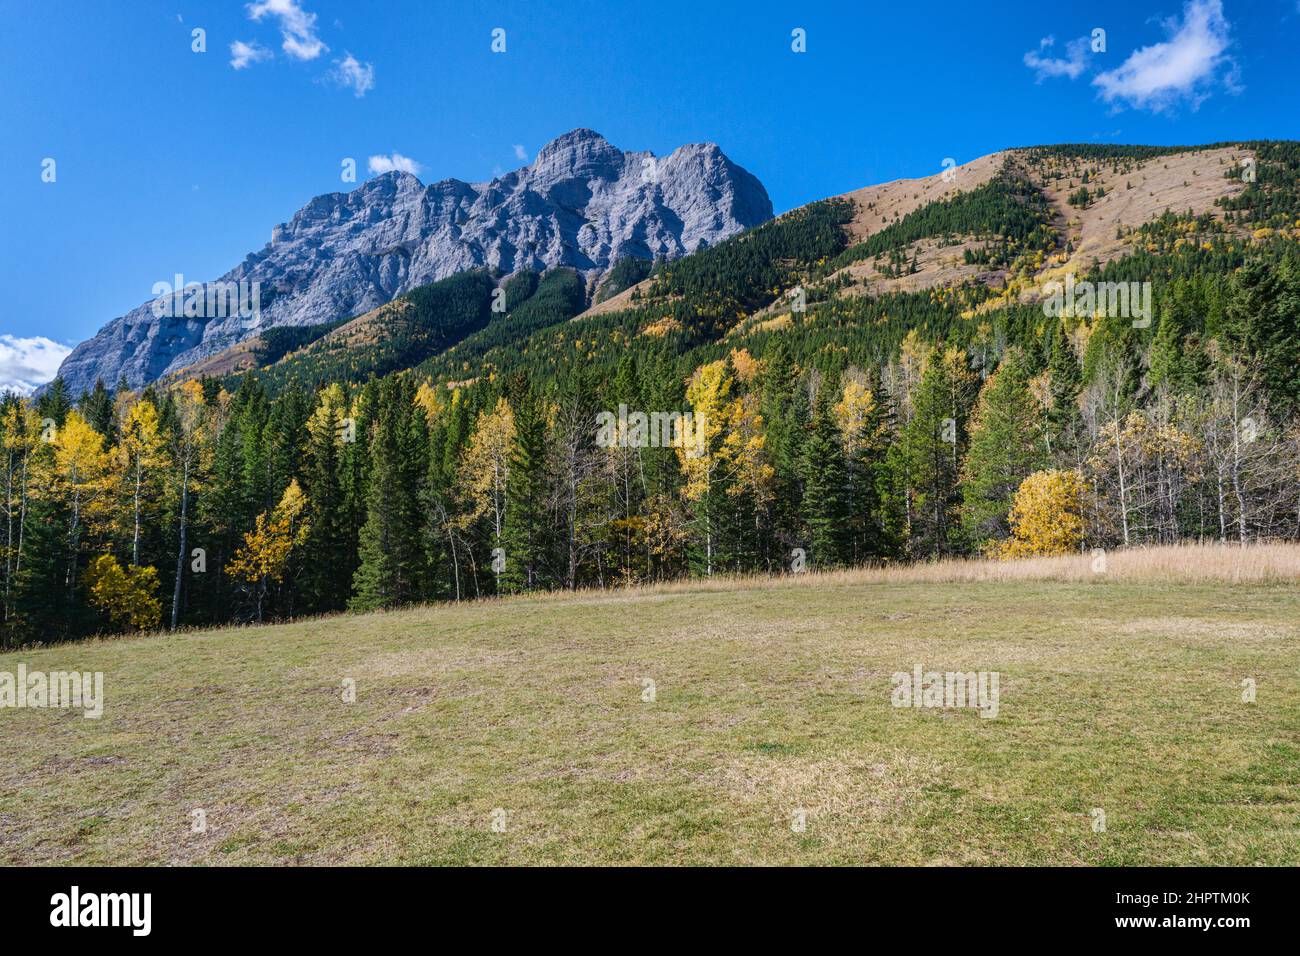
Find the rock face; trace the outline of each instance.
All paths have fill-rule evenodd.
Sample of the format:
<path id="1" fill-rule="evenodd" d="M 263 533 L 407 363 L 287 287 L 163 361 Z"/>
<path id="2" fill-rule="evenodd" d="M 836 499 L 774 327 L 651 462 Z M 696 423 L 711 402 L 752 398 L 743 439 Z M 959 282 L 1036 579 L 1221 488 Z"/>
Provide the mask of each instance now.
<path id="1" fill-rule="evenodd" d="M 364 313 L 404 292 L 469 268 L 488 266 L 508 274 L 520 269 L 571 266 L 587 276 L 604 272 L 621 257 L 677 258 L 772 218 L 772 205 L 762 184 L 711 144 L 686 145 L 659 159 L 647 152 L 622 152 L 592 130 L 576 129 L 544 146 L 530 165 L 481 185 L 450 179 L 425 186 L 412 174 L 390 171 L 348 192 L 318 196 L 272 232 L 272 242 L 209 286 L 205 302 L 160 309 L 153 300 L 112 321 L 68 355 L 59 372 L 73 395 L 92 389 L 98 378 L 111 387 L 124 377 L 130 387 L 138 387 L 274 326 L 317 324 Z M 218 283 L 260 283 L 256 314 L 225 308 L 211 290 Z"/>

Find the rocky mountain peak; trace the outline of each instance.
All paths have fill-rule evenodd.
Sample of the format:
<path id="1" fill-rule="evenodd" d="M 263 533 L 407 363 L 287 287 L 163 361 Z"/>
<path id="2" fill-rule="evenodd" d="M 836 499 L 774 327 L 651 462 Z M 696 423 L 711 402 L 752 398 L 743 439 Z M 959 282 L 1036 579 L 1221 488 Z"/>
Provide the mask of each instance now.
<path id="1" fill-rule="evenodd" d="M 271 231 L 271 242 L 206 287 L 235 282 L 261 288 L 255 315 L 232 315 L 202 307 L 196 314 L 157 315 L 150 301 L 111 321 L 69 355 L 59 372 L 74 395 L 92 388 L 98 378 L 111 385 L 124 377 L 130 386 L 139 387 L 275 326 L 320 324 L 364 313 L 407 291 L 467 269 L 486 267 L 508 274 L 526 268 L 572 267 L 588 277 L 605 272 L 621 257 L 676 258 L 772 218 L 772 206 L 763 185 L 711 144 L 687 145 L 660 159 L 647 152 L 623 152 L 592 130 L 579 127 L 548 142 L 526 166 L 482 184 L 445 179 L 426 185 L 409 173 L 394 170 L 368 180 L 349 192 L 319 195 Z M 173 270 L 160 263 L 159 275 L 170 279 Z"/>

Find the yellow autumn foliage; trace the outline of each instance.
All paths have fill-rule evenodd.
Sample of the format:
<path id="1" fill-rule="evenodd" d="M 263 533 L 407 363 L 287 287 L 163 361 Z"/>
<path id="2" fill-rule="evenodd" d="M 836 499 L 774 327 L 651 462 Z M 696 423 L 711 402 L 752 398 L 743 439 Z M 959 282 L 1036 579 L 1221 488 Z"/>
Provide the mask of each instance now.
<path id="1" fill-rule="evenodd" d="M 1045 555 L 1064 555 L 1078 552 L 1083 539 L 1082 505 L 1084 490 L 1082 476 L 1075 470 L 1042 470 L 1031 474 L 1024 479 L 1014 497 L 1009 517 L 1013 535 L 1000 549 L 1000 557 L 1011 558 Z"/>
<path id="2" fill-rule="evenodd" d="M 256 517 L 254 529 L 244 534 L 244 543 L 237 551 L 225 569 L 227 574 L 248 583 L 265 585 L 268 581 L 278 582 L 282 580 L 292 551 L 306 540 L 310 523 L 303 516 L 308 501 L 295 478 L 285 490 L 279 503 L 270 513 L 262 512 Z"/>
<path id="3" fill-rule="evenodd" d="M 158 586 L 157 569 L 151 566 L 123 568 L 112 554 L 103 554 L 92 561 L 86 572 L 86 584 L 91 604 L 103 612 L 116 627 L 125 628 L 129 626 L 142 630 L 157 626 L 161 619 L 161 601 L 155 596 Z"/>

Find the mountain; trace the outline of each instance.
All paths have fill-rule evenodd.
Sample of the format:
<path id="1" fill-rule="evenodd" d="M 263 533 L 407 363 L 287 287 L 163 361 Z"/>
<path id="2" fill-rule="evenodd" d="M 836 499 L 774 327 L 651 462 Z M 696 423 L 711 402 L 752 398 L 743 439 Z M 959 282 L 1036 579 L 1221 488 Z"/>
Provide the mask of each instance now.
<path id="1" fill-rule="evenodd" d="M 879 366 L 914 332 L 921 340 L 958 342 L 985 356 L 999 355 L 1008 342 L 1026 341 L 1044 317 L 1043 300 L 1069 276 L 1091 281 L 1145 282 L 1158 301 L 1188 276 L 1229 276 L 1248 259 L 1282 256 L 1286 242 L 1300 239 L 1300 146 L 1292 142 L 1257 142 L 1167 147 L 1072 144 L 1008 149 L 926 177 L 875 185 L 800 207 L 731 239 L 679 259 L 592 305 L 572 320 L 512 335 L 476 333 L 421 365 L 419 372 L 438 383 L 507 379 L 520 372 L 546 381 L 575 366 L 597 365 L 611 375 L 623 361 L 671 358 L 685 377 L 700 365 L 737 352 L 760 358 L 779 342 L 791 358 L 806 366 L 826 362 L 837 368 Z M 1220 306 L 1190 305 L 1189 328 L 1218 335 Z M 1100 352 L 1107 336 L 1095 335 L 1091 347 Z"/>
<path id="2" fill-rule="evenodd" d="M 946 209 L 953 197 L 989 191 L 989 184 L 1015 174 L 1026 187 L 1015 201 L 1031 199 L 1039 206 L 1059 252 L 1055 262 L 1035 264 L 1038 270 L 1067 268 L 1081 273 L 1133 252 L 1133 237 L 1127 233 L 1159 218 L 1167 211 L 1198 216 L 1221 211 L 1247 187 L 1239 175 L 1226 175 L 1255 152 L 1247 146 L 1217 144 L 1193 147 L 1120 147 L 1111 155 L 1094 146 L 1061 146 L 1006 149 L 929 176 L 870 185 L 821 202 L 848 202 L 853 212 L 844 229 L 844 245 L 863 250 L 870 244 L 870 256 L 851 255 L 838 263 L 827 284 L 844 281 L 843 294 L 876 296 L 958 285 L 969 280 L 1000 287 L 1007 281 L 1007 262 L 973 254 L 1009 239 L 1003 230 L 1010 221 L 958 215 L 948 223 Z M 654 281 L 646 279 L 616 295 L 594 302 L 584 315 L 591 316 L 628 309 L 634 292 L 642 304 Z M 879 253 L 904 252 L 910 268 L 893 273 L 878 267 Z M 1094 199 L 1082 206 L 1069 202 L 1086 167 Z M 777 296 L 768 311 L 781 311 L 784 302 Z"/>
<path id="3" fill-rule="evenodd" d="M 828 334 L 792 315 L 790 293 L 800 287 L 808 303 L 835 301 L 831 312 L 873 310 L 871 302 L 884 303 L 869 334 L 852 319 L 835 337 L 840 348 L 868 334 L 891 349 L 920 317 L 917 294 L 940 289 L 949 301 L 964 300 L 974 326 L 989 309 L 1035 299 L 1066 273 L 1082 275 L 1147 248 L 1170 228 L 1157 222 L 1172 214 L 1214 221 L 1179 226 L 1182 244 L 1210 227 L 1241 236 L 1246 230 L 1230 210 L 1247 201 L 1241 168 L 1256 161 L 1256 145 L 1273 158 L 1261 168 L 1273 178 L 1291 162 L 1274 144 L 1219 144 L 1199 147 L 1131 147 L 1063 146 L 1007 149 L 925 177 L 873 185 L 808 205 L 665 265 L 653 274 L 645 259 L 620 258 L 584 299 L 561 274 L 540 285 L 550 292 L 534 303 L 510 293 L 502 313 L 489 315 L 492 284 L 461 283 L 438 289 L 466 272 L 427 287 L 435 301 L 448 294 L 466 306 L 450 322 L 435 310 L 407 307 L 403 297 L 344 324 L 275 329 L 190 365 L 181 373 L 185 378 L 257 371 L 269 387 L 336 380 L 359 381 L 407 366 L 446 382 L 470 380 L 539 361 L 551 369 L 592 356 L 603 340 L 614 355 L 660 344 L 686 350 L 725 338 L 733 344 L 779 327 L 789 341 Z M 524 269 L 511 280 L 516 290 L 536 288 L 537 273 Z M 903 295 L 901 309 L 888 304 Z"/>
<path id="4" fill-rule="evenodd" d="M 211 302 L 187 318 L 184 308 L 160 309 L 155 299 L 110 322 L 65 358 L 59 373 L 72 395 L 90 390 L 97 380 L 139 387 L 278 326 L 315 326 L 366 313 L 410 290 L 481 266 L 504 274 L 566 265 L 593 283 L 622 258 L 673 259 L 709 246 L 772 217 L 771 201 L 758 179 L 729 160 L 715 144 L 686 144 L 665 157 L 620 150 L 589 129 L 576 129 L 548 143 L 527 166 L 481 185 L 448 179 L 426 186 L 411 174 L 390 171 L 348 192 L 318 196 L 273 231 L 271 243 L 204 288 Z M 212 315 L 216 283 L 260 283 L 257 314 Z"/>

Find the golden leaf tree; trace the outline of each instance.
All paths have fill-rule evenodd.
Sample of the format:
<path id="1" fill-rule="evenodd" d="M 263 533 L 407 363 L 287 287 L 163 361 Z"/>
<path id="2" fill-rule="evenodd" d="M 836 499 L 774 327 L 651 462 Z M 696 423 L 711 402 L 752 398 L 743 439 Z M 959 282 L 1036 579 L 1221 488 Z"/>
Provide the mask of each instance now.
<path id="1" fill-rule="evenodd" d="M 760 397 L 755 393 L 750 393 L 729 403 L 727 410 L 727 432 L 722 445 L 722 455 L 730 481 L 726 492 L 731 496 L 743 498 L 757 511 L 763 511 L 770 505 L 774 494 L 775 470 L 769 461 L 763 417 L 760 412 Z"/>
<path id="2" fill-rule="evenodd" d="M 111 457 L 105 446 L 104 438 L 77 411 L 69 411 L 54 440 L 54 482 L 48 493 L 62 498 L 66 504 L 68 516 L 67 539 L 71 562 L 66 579 L 70 590 L 75 586 L 78 555 L 85 537 L 104 537 L 112 520 L 112 491 L 114 480 Z"/>
<path id="3" fill-rule="evenodd" d="M 317 406 L 309 417 L 306 428 L 310 437 L 322 443 L 333 441 L 336 445 L 346 440 L 355 440 L 355 434 L 350 434 L 349 419 L 355 422 L 355 410 L 349 407 L 342 387 L 337 383 L 331 383 L 319 392 Z"/>
<path id="4" fill-rule="evenodd" d="M 219 427 L 217 418 L 222 408 L 209 406 L 205 401 L 202 387 L 199 382 L 190 379 L 175 390 L 176 427 L 171 432 L 168 452 L 170 461 L 171 496 L 175 502 L 178 520 L 176 568 L 173 589 L 170 625 L 173 630 L 178 626 L 184 580 L 184 562 L 188 555 L 190 510 L 192 498 L 201 485 L 201 478 L 211 457 Z"/>
<path id="5" fill-rule="evenodd" d="M 158 576 L 156 567 L 131 566 L 124 569 L 110 553 L 95 558 L 86 571 L 86 584 L 91 604 L 105 614 L 115 627 L 124 629 L 128 627 L 143 630 L 158 626 L 161 619 L 161 602 L 156 594 L 158 587 Z"/>
<path id="6" fill-rule="evenodd" d="M 132 565 L 138 566 L 142 526 L 142 514 L 157 482 L 158 475 L 167 466 L 166 442 L 161 430 L 157 406 L 151 401 L 139 400 L 121 410 L 121 440 L 116 448 L 122 499 L 130 502 L 132 535 Z"/>
<path id="7" fill-rule="evenodd" d="M 1076 470 L 1039 470 L 1026 477 L 1015 494 L 1010 513 L 1012 537 L 1003 544 L 1002 555 L 1009 558 L 1044 555 L 1064 555 L 1078 552 L 1083 540 L 1084 525 L 1082 507 L 1085 487 L 1081 475 Z"/>
<path id="8" fill-rule="evenodd" d="M 514 415 L 507 400 L 502 396 L 492 411 L 480 413 L 473 434 L 460 462 L 460 476 L 467 507 L 462 515 L 461 526 L 468 527 L 485 515 L 491 515 L 496 546 L 500 547 L 501 536 L 505 519 L 506 498 L 511 458 L 516 435 Z"/>
<path id="9" fill-rule="evenodd" d="M 226 573 L 240 582 L 253 597 L 258 621 L 262 621 L 265 601 L 271 585 L 283 582 L 292 552 L 306 540 L 310 530 L 310 522 L 304 515 L 308 502 L 297 481 L 293 478 L 272 512 L 262 512 L 257 516 L 254 529 L 244 534 L 244 543 L 226 566 Z"/>
<path id="10" fill-rule="evenodd" d="M 885 438 L 885 428 L 879 404 L 865 376 L 853 368 L 845 376 L 840 400 L 833 407 L 833 414 L 842 436 L 846 453 L 851 457 L 859 455 L 866 449 L 875 446 Z"/>
<path id="11" fill-rule="evenodd" d="M 676 449 L 684 482 L 682 490 L 683 497 L 695 506 L 703 530 L 706 574 L 711 576 L 713 567 L 716 509 L 715 491 L 726 457 L 721 447 L 725 424 L 731 416 L 730 399 L 733 382 L 724 359 L 700 367 L 693 375 L 686 391 L 686 397 L 692 408 L 692 435 L 684 437 Z"/>

